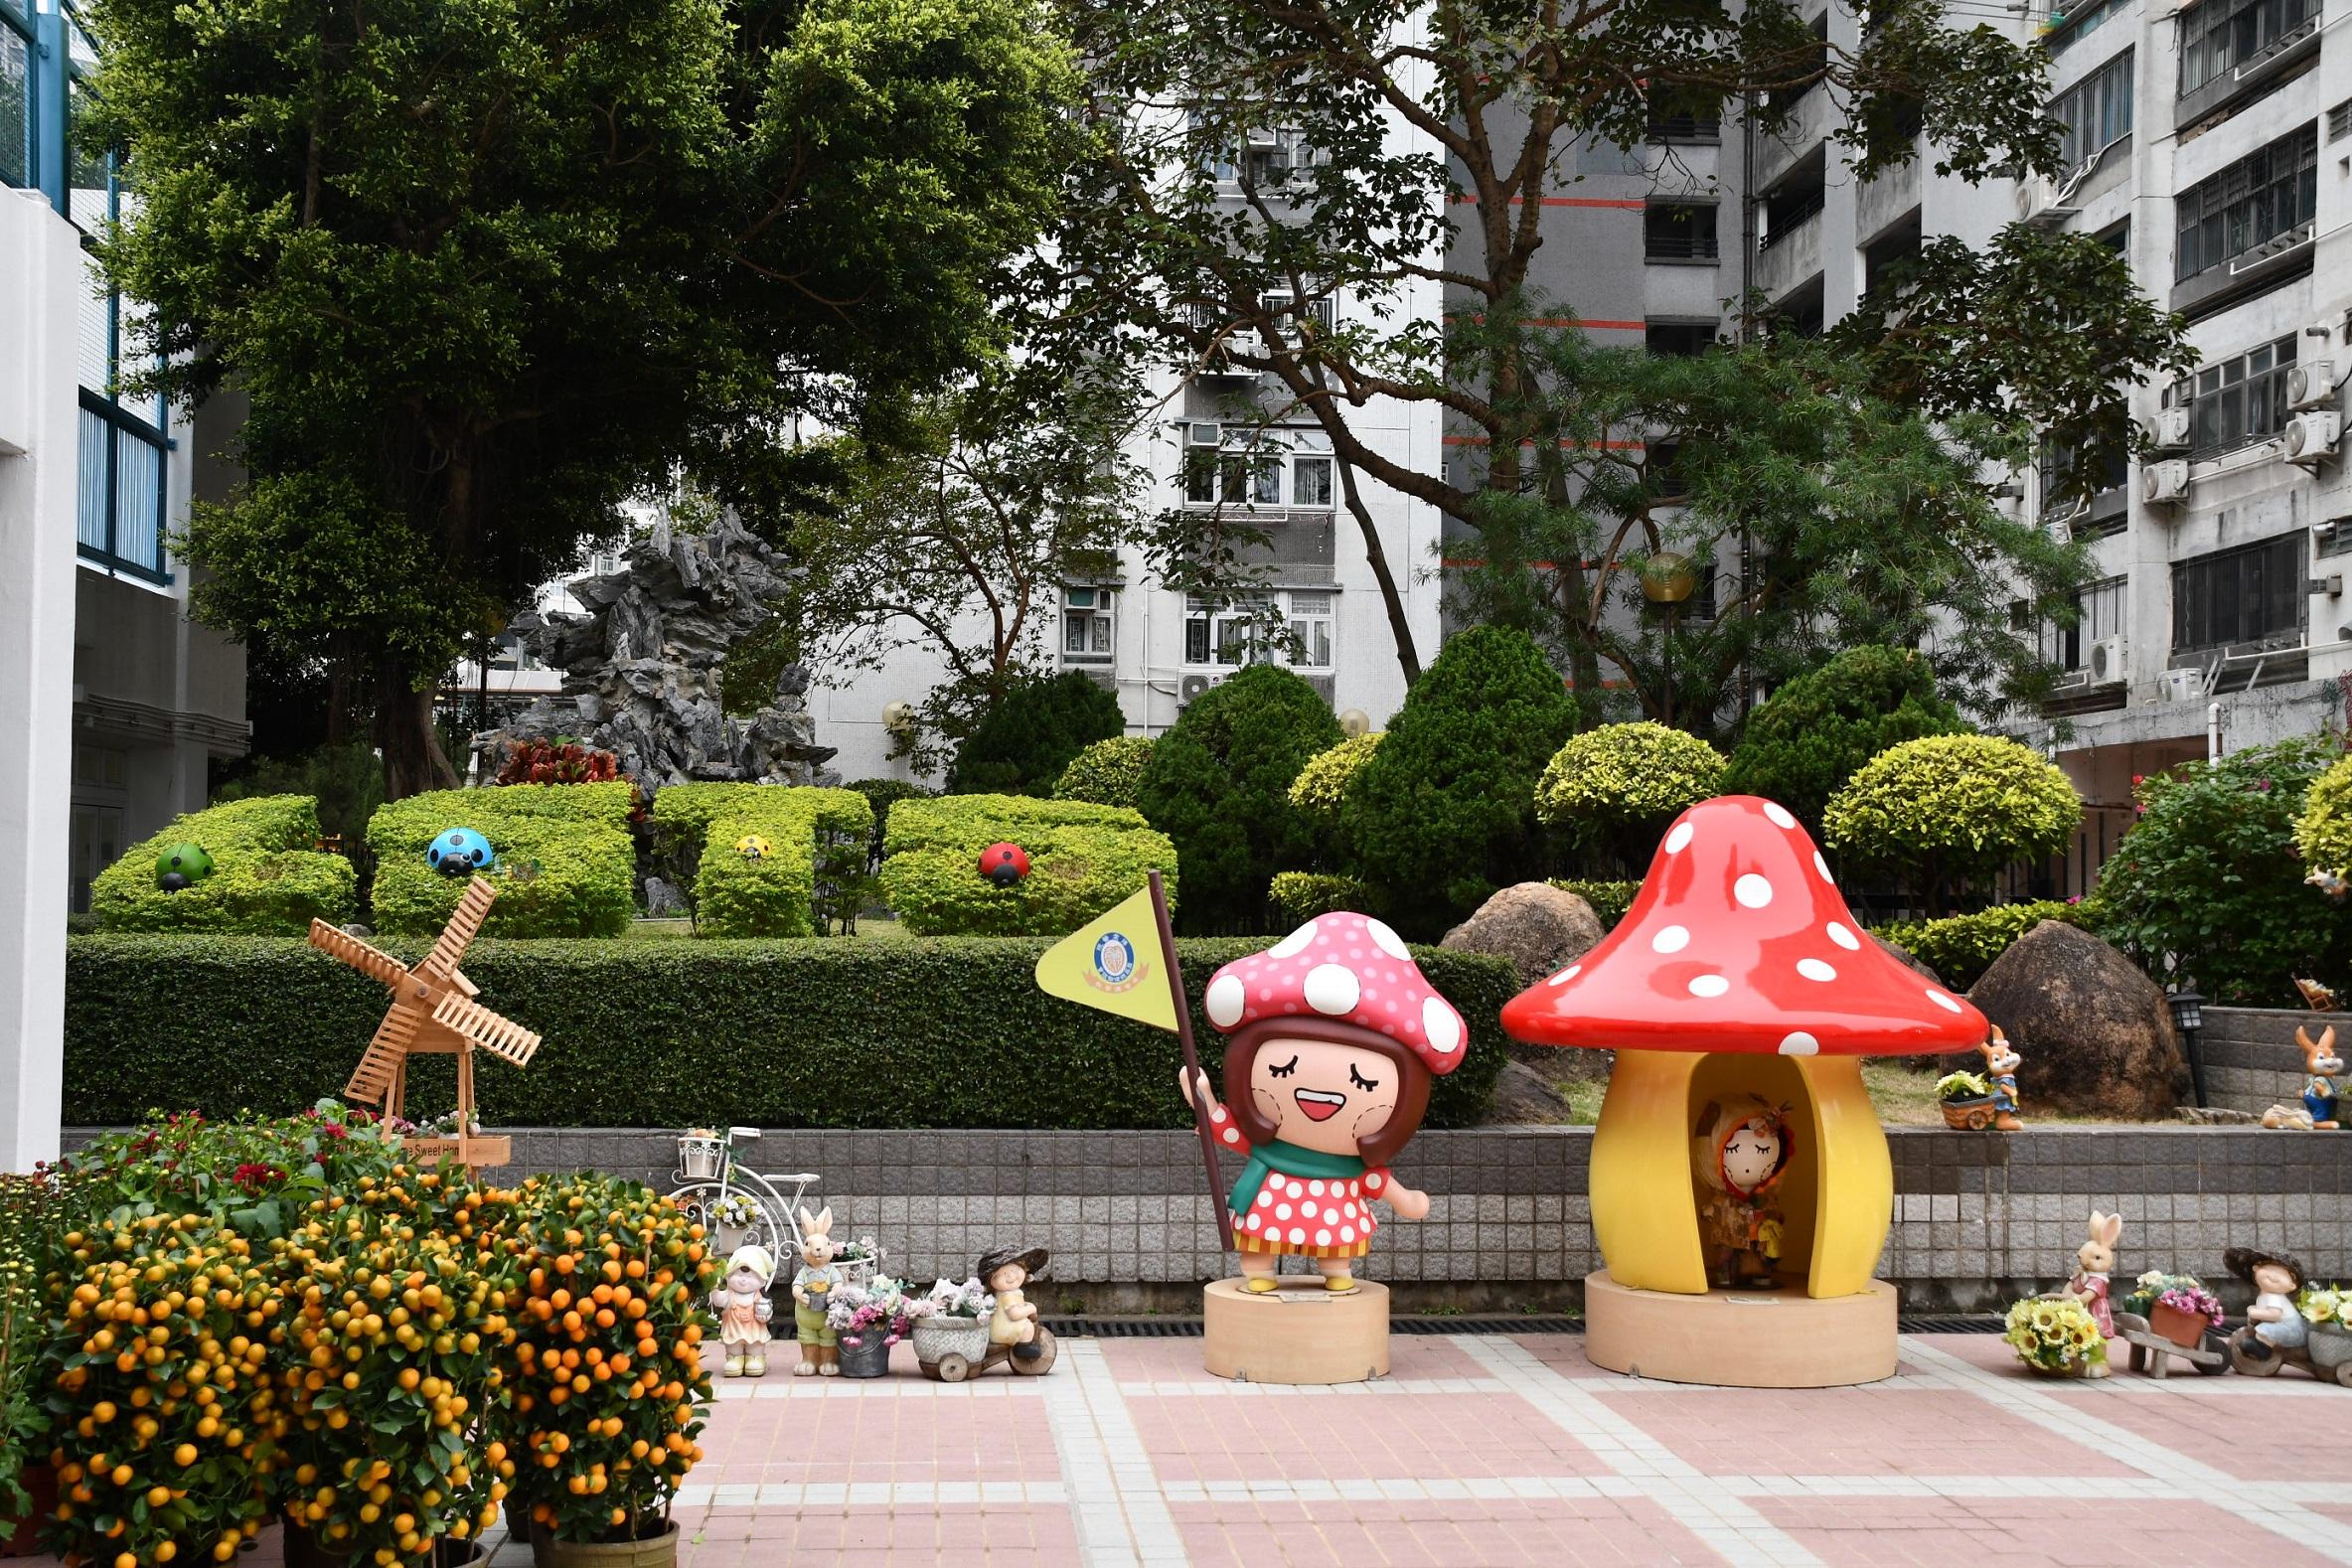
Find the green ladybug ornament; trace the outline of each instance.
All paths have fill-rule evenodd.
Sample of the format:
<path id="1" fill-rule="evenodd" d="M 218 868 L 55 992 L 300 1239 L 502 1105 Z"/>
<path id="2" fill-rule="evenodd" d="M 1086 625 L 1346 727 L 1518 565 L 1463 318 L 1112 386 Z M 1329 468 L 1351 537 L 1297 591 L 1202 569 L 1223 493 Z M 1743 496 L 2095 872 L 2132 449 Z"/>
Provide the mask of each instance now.
<path id="1" fill-rule="evenodd" d="M 182 843 L 172 847 L 159 856 L 156 864 L 156 882 L 160 889 L 169 892 L 182 890 L 210 876 L 215 868 L 211 857 L 201 846 L 191 843 Z"/>

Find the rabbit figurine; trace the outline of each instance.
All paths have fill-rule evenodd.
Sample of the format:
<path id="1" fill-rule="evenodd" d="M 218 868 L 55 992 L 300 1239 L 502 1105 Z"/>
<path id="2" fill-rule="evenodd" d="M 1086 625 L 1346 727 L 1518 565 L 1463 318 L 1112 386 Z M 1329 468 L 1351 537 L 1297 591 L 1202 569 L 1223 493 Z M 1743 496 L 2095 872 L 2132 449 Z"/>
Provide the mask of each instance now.
<path id="1" fill-rule="evenodd" d="M 2116 1249 L 2122 1227 L 2121 1215 L 2093 1210 L 2088 1223 L 2088 1239 L 2078 1250 L 2078 1270 L 2068 1283 L 2064 1295 L 2084 1304 L 2105 1338 L 2115 1338 L 2116 1333 L 2110 1296 L 2110 1278 L 2116 1262 Z M 2106 1376 L 2106 1366 L 2096 1363 L 2085 1375 Z"/>
<path id="2" fill-rule="evenodd" d="M 1993 1096 L 1996 1130 L 2010 1132 L 2022 1130 L 2023 1125 L 2018 1115 L 2017 1074 L 2022 1059 L 1998 1025 L 1993 1025 L 1988 1041 L 1975 1047 L 1984 1057 L 1987 1077 Z"/>
<path id="3" fill-rule="evenodd" d="M 800 1208 L 803 1265 L 794 1275 L 791 1292 L 795 1305 L 795 1325 L 802 1357 L 793 1375 L 838 1375 L 838 1335 L 828 1321 L 832 1290 L 842 1283 L 842 1271 L 834 1261 L 841 1249 L 829 1234 L 835 1219 L 828 1205 L 815 1214 Z"/>
<path id="4" fill-rule="evenodd" d="M 2315 1129 L 2335 1129 L 2339 1127 L 2338 1115 L 2339 1099 L 2336 1082 L 2344 1071 L 2344 1063 L 2335 1048 L 2336 1034 L 2332 1024 L 2325 1027 L 2319 1039 L 2314 1041 L 2303 1026 L 2297 1025 L 2295 1039 L 2304 1056 L 2307 1075 L 2301 1102 Z"/>

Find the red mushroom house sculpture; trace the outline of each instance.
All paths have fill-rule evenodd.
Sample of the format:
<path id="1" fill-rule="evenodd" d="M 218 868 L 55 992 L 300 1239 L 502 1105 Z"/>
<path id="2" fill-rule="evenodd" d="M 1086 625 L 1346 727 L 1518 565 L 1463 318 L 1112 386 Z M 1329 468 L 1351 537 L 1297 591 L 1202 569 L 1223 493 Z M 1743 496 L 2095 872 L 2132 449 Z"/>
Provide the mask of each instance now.
<path id="1" fill-rule="evenodd" d="M 1987 1021 L 1964 1000 L 1901 964 L 1861 932 L 1803 827 L 1777 803 L 1736 795 L 1695 804 L 1668 828 L 1629 913 L 1598 947 L 1507 1003 L 1500 1021 L 1521 1042 L 1617 1052 L 1591 1155 L 1591 1221 L 1606 1268 L 1587 1279 L 1588 1354 L 1602 1365 L 1675 1380 L 1786 1386 L 1867 1381 L 1895 1370 L 1895 1297 L 1874 1275 L 1893 1208 L 1892 1167 L 1885 1138 L 1859 1076 L 1862 1057 L 1966 1051 L 1987 1038 Z"/>

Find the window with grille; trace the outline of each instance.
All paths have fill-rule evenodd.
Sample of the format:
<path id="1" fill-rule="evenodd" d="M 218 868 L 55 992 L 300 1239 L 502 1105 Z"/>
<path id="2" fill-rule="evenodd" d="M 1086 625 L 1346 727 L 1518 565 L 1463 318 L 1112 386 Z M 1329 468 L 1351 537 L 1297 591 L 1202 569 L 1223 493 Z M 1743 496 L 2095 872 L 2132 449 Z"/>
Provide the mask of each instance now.
<path id="1" fill-rule="evenodd" d="M 1710 259 L 1718 257 L 1717 209 L 1713 203 L 1651 201 L 1645 211 L 1645 236 L 1646 258 L 1665 260 Z"/>
<path id="2" fill-rule="evenodd" d="M 2182 15 L 2180 91 L 2183 96 L 2242 68 L 2319 15 L 2319 0 L 2207 0 Z"/>
<path id="3" fill-rule="evenodd" d="M 1115 655 L 1115 589 L 1103 586 L 1077 586 L 1064 588 L 1061 655 L 1065 664 L 1110 664 Z"/>
<path id="4" fill-rule="evenodd" d="M 2174 653 L 2218 650 L 2237 645 L 2282 640 L 2300 631 L 2307 603 L 2304 531 L 2172 564 L 2173 624 L 2172 644 Z"/>
<path id="5" fill-rule="evenodd" d="M 1188 666 L 1235 667 L 1251 663 L 1279 663 L 1302 671 L 1329 672 L 1333 662 L 1336 594 L 1326 589 L 1244 594 L 1222 603 L 1199 595 L 1188 595 L 1184 628 L 1184 663 Z"/>
<path id="6" fill-rule="evenodd" d="M 2085 586 L 2075 593 L 2076 623 L 2069 627 L 2046 621 L 2042 627 L 2041 652 L 2046 661 L 2068 671 L 2087 668 L 2092 647 L 2102 641 L 2123 634 L 2127 631 L 2128 578 L 2117 576 Z"/>
<path id="7" fill-rule="evenodd" d="M 1646 323 L 1646 348 L 1649 354 L 1664 357 L 1694 357 L 1706 352 L 1716 344 L 1717 324 L 1712 321 L 1701 322 L 1663 321 L 1652 319 Z"/>
<path id="8" fill-rule="evenodd" d="M 2287 421 L 2286 382 L 2295 361 L 2297 337 L 2290 334 L 2230 359 L 2206 366 L 2189 382 L 2175 385 L 2165 400 L 2171 406 L 2191 409 L 2191 456 L 2210 457 L 2279 435 Z"/>
<path id="9" fill-rule="evenodd" d="M 1253 508 L 1324 509 L 1333 505 L 1333 473 L 1328 438 L 1319 431 L 1192 426 L 1186 432 L 1205 430 L 1215 433 L 1215 444 L 1187 439 L 1184 449 L 1184 489 L 1188 506 L 1232 505 Z"/>
<path id="10" fill-rule="evenodd" d="M 2132 73 L 2135 51 L 2126 49 L 2050 102 L 2049 115 L 2064 127 L 2061 140 L 2062 159 L 2069 168 L 2080 167 L 2130 132 L 2133 124 Z"/>
<path id="11" fill-rule="evenodd" d="M 2308 122 L 2298 130 L 2268 145 L 2181 194 L 2176 203 L 2176 282 L 2234 261 L 2311 222 L 2315 213 L 2317 189 L 2317 124 Z"/>

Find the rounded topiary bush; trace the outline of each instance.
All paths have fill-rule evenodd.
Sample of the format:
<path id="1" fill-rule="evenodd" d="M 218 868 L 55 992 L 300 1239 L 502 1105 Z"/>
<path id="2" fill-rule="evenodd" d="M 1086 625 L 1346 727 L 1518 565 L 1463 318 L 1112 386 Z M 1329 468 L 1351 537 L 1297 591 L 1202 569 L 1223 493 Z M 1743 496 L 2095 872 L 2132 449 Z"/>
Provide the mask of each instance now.
<path id="1" fill-rule="evenodd" d="M 1757 795 L 1776 801 L 1817 832 L 1829 798 L 1868 760 L 1900 742 L 1935 734 L 1965 732 L 1968 727 L 1957 708 L 1938 695 L 1930 662 L 1916 650 L 1864 646 L 1846 650 L 1820 668 L 1781 686 L 1751 716 L 1723 774 L 1723 793 Z"/>
<path id="2" fill-rule="evenodd" d="M 1341 739 L 1340 725 L 1329 706 L 1303 678 L 1278 666 L 1253 664 L 1196 699 L 1154 746 L 1139 781 L 1136 804 L 1148 820 L 1175 842 L 1184 876 L 1183 924 L 1190 930 L 1258 929 L 1267 922 L 1267 886 L 1278 867 L 1311 862 L 1317 854 L 1312 825 L 1289 801 L 1290 787 L 1310 758 Z"/>
<path id="3" fill-rule="evenodd" d="M 1896 745 L 1865 764 L 1829 801 L 1823 815 L 1826 843 L 1862 867 L 1896 876 L 1938 905 L 1952 892 L 1986 882 L 2013 862 L 2043 858 L 2064 848 L 2081 823 L 2082 802 L 2063 772 L 2032 749 L 2004 736 L 1957 734 L 1924 737 Z"/>
<path id="4" fill-rule="evenodd" d="M 1587 852 L 1613 852 L 1621 866 L 1639 871 L 1664 826 L 1690 805 L 1720 793 L 1724 759 L 1704 740 L 1656 722 L 1646 721 L 1606 725 L 1569 738 L 1549 760 L 1533 795 L 1538 819 Z"/>
<path id="5" fill-rule="evenodd" d="M 1536 778 L 1575 725 L 1575 710 L 1560 676 L 1526 633 L 1485 625 L 1457 633 L 1410 691 L 1382 740 L 1352 781 L 1341 816 L 1362 875 L 1380 888 L 1397 923 L 1422 936 L 1433 936 L 1467 915 L 1497 886 L 1543 876 L 1545 856 L 1532 798 Z"/>
<path id="6" fill-rule="evenodd" d="M 1336 832 L 1341 811 L 1350 787 L 1383 738 L 1381 731 L 1345 739 L 1311 758 L 1290 787 L 1289 802 L 1309 817 L 1321 832 Z"/>
<path id="7" fill-rule="evenodd" d="M 1155 743 L 1153 737 L 1122 735 L 1091 743 L 1078 752 L 1056 782 L 1053 793 L 1055 798 L 1108 806 L 1134 807 L 1142 772 Z"/>
<path id="8" fill-rule="evenodd" d="M 2302 811 L 2295 821 L 2293 836 L 2295 851 L 2311 870 L 2343 876 L 2352 866 L 2352 756 L 2343 756 L 2310 783 Z"/>
<path id="9" fill-rule="evenodd" d="M 1023 679 L 1011 686 L 963 742 L 950 769 L 948 788 L 951 793 L 994 793 L 1047 796 L 1077 754 L 1091 743 L 1123 734 L 1127 723 L 1116 697 L 1086 674 L 1070 670 L 1051 677 Z"/>

